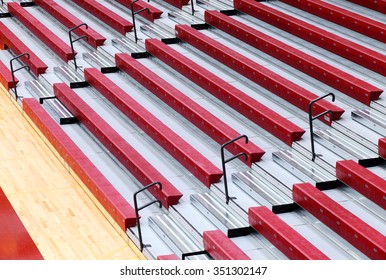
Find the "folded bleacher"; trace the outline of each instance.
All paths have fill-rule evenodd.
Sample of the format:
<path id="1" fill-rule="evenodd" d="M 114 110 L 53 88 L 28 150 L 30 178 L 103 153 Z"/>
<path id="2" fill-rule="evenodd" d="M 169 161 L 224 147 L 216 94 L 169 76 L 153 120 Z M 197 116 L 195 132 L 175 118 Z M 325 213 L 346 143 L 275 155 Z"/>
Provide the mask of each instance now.
<path id="1" fill-rule="evenodd" d="M 52 0 L 35 0 L 33 1 L 67 28 L 70 29 L 75 27 L 81 25 L 83 22 L 64 8 Z M 87 36 L 83 40 L 87 43 L 94 48 L 103 45 L 106 40 L 106 38 L 90 27 L 86 28 L 84 25 L 74 30 L 74 33 L 80 37 L 83 36 Z"/>
<path id="2" fill-rule="evenodd" d="M 301 87 L 293 82 L 250 59 L 238 52 L 222 44 L 214 39 L 187 25 L 176 25 L 176 34 L 182 41 L 186 42 L 244 76 L 302 110 L 308 112 L 309 108 L 308 104 L 319 96 Z M 325 122 L 329 123 L 333 120 L 338 120 L 344 112 L 344 110 L 326 100 L 321 100 L 313 105 L 313 114 L 317 115 L 326 111 L 331 111 L 334 115 Z"/>
<path id="3" fill-rule="evenodd" d="M 26 65 L 29 66 L 30 70 L 35 76 L 39 76 L 41 74 L 45 73 L 48 67 L 27 45 L 2 22 L 0 22 L 0 41 L 3 49 L 7 48 L 11 50 L 14 54 L 19 55 L 26 53 L 30 54 L 28 59 L 25 55 L 19 59 Z"/>
<path id="4" fill-rule="evenodd" d="M 54 92 L 56 96 L 78 119 L 104 146 L 139 182 L 145 186 L 158 181 L 162 183 L 162 191 L 158 186 L 154 186 L 148 190 L 156 199 L 160 200 L 164 207 L 166 208 L 177 203 L 183 194 L 173 185 L 138 152 L 86 103 L 67 85 L 63 83 L 58 83 L 54 85 Z"/>
<path id="5" fill-rule="evenodd" d="M 134 123 L 157 143 L 204 184 L 208 187 L 212 184 L 218 182 L 222 176 L 222 171 L 218 168 L 187 142 L 144 107 L 140 104 L 127 93 L 96 68 L 87 68 L 84 72 L 86 81 L 108 100 Z"/>
<path id="6" fill-rule="evenodd" d="M 386 236 L 375 229 L 339 204 L 324 193 L 309 183 L 303 183 L 293 185 L 293 198 L 296 203 L 309 212 L 351 244 L 371 259 L 383 260 L 386 259 Z"/>
<path id="7" fill-rule="evenodd" d="M 8 2 L 8 8 L 9 12 L 18 20 L 29 30 L 46 45 L 60 58 L 64 61 L 67 62 L 73 58 L 71 47 L 66 43 L 57 35 L 47 27 L 35 17 L 19 4 L 14 2 Z"/>
<path id="8" fill-rule="evenodd" d="M 97 168 L 87 157 L 78 146 L 64 131 L 42 106 L 34 98 L 23 98 L 23 109 L 25 113 L 53 147 L 95 197 L 104 208 L 124 231 L 129 227 L 135 226 L 136 222 L 136 216 L 133 208 L 121 195 L 115 188 Z"/>
<path id="9" fill-rule="evenodd" d="M 365 81 L 355 77 L 350 74 L 335 67 L 319 59 L 304 52 L 266 34 L 218 11 L 205 11 L 205 21 L 209 24 L 262 51 L 280 60 L 314 78 L 369 106 L 372 101 L 377 100 L 383 91 Z"/>
<path id="10" fill-rule="evenodd" d="M 221 145 L 230 140 L 234 139 L 240 135 L 240 134 L 217 117 L 173 86 L 128 54 L 122 53 L 115 55 L 115 60 L 118 67 L 137 81 L 172 108 L 196 126 Z M 234 155 L 244 151 L 248 156 L 248 164 L 259 161 L 265 152 L 251 142 L 246 144 L 240 140 L 228 146 L 228 148 Z"/>
<path id="11" fill-rule="evenodd" d="M 204 89 L 237 111 L 287 144 L 292 145 L 293 141 L 299 140 L 305 131 L 304 130 L 267 107 L 244 93 L 193 61 L 159 40 L 155 39 L 147 39 L 145 43 L 147 51 Z"/>
<path id="12" fill-rule="evenodd" d="M 382 75 L 386 75 L 386 56 L 380 53 L 366 47 L 334 34 L 324 29 L 320 28 L 294 17 L 293 17 L 266 5 L 252 0 L 234 0 L 234 5 L 235 9 L 239 10 L 268 23 L 276 27 L 305 40 L 362 66 Z"/>

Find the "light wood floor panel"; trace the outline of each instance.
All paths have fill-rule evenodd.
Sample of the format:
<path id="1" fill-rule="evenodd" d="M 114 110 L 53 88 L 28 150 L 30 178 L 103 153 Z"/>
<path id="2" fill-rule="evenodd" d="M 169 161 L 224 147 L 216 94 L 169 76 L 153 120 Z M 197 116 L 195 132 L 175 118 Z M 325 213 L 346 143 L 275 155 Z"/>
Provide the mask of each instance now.
<path id="1" fill-rule="evenodd" d="M 23 223 L 45 259 L 145 259 L 137 249 L 129 242 L 122 231 L 112 224 L 112 220 L 108 221 L 89 196 L 89 194 L 68 171 L 26 120 L 15 103 L 10 98 L 4 88 L 0 88 L 0 184 Z"/>

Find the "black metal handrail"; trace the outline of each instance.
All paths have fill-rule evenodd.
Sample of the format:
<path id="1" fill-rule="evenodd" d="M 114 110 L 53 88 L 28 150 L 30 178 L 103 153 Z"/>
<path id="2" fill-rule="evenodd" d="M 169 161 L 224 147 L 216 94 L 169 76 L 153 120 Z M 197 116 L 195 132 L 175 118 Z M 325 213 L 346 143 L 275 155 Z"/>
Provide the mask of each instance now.
<path id="1" fill-rule="evenodd" d="M 26 65 L 24 65 L 16 69 L 14 69 L 13 64 L 14 61 L 19 59 L 20 58 L 24 56 L 27 56 L 28 59 L 30 59 L 30 55 L 27 53 L 23 53 L 15 57 L 10 60 L 10 65 L 12 77 L 13 87 L 16 101 L 18 98 L 18 96 L 16 84 L 15 77 L 14 73 L 22 69 L 28 69 L 28 71 L 30 71 L 30 67 Z"/>
<path id="2" fill-rule="evenodd" d="M 224 151 L 225 147 L 242 138 L 245 138 L 246 145 L 248 142 L 248 137 L 245 135 L 241 135 L 229 141 L 228 141 L 221 146 L 221 152 L 222 168 L 223 172 L 224 184 L 226 200 L 226 204 L 229 204 L 229 202 L 231 198 L 229 195 L 228 188 L 227 179 L 226 168 L 225 164 L 241 156 L 245 156 L 245 160 L 248 160 L 248 156 L 246 153 L 242 152 L 239 153 L 230 158 L 225 160 L 225 158 Z"/>
<path id="3" fill-rule="evenodd" d="M 204 255 L 202 254 L 209 255 L 207 251 L 205 250 L 201 251 L 200 251 L 185 253 L 183 253 L 181 259 L 184 260 L 185 260 L 186 257 L 194 256 L 199 255 Z"/>
<path id="4" fill-rule="evenodd" d="M 155 200 L 146 204 L 139 208 L 138 209 L 137 196 L 138 194 L 156 185 L 159 185 L 159 190 L 162 190 L 162 184 L 159 182 L 154 182 L 146 186 L 142 189 L 134 193 L 133 198 L 134 202 L 134 206 L 136 215 L 136 221 L 138 229 L 138 235 L 139 239 L 140 251 L 142 252 L 144 247 L 141 228 L 140 223 L 139 215 L 139 211 L 155 203 L 159 203 L 159 208 L 162 208 L 162 204 L 161 201 L 157 200 Z"/>
<path id="5" fill-rule="evenodd" d="M 147 11 L 150 15 L 150 11 L 149 8 L 143 8 L 135 12 L 134 11 L 134 4 L 140 0 L 135 0 L 131 2 L 130 7 L 132 15 L 133 26 L 135 39 L 135 43 L 137 43 L 138 39 L 136 27 L 135 15 L 136 15 L 144 11 Z"/>
<path id="6" fill-rule="evenodd" d="M 333 93 L 329 93 L 325 95 L 317 98 L 311 101 L 308 106 L 309 116 L 310 135 L 311 141 L 311 145 L 312 161 L 315 161 L 316 156 L 314 144 L 313 122 L 313 121 L 325 115 L 330 113 L 332 116 L 332 121 L 334 118 L 334 112 L 333 112 L 330 110 L 328 110 L 319 114 L 315 116 L 313 116 L 312 111 L 312 105 L 318 101 L 325 98 L 329 96 L 332 96 L 332 100 L 334 103 L 335 99 L 335 95 Z"/>
<path id="7" fill-rule="evenodd" d="M 192 0 L 190 0 L 191 4 L 192 14 L 193 16 L 195 12 L 194 5 L 194 1 Z"/>
<path id="8" fill-rule="evenodd" d="M 86 38 L 87 42 L 88 41 L 88 37 L 87 35 L 83 35 L 73 40 L 72 33 L 75 29 L 82 27 L 80 26 L 85 26 L 87 30 L 88 29 L 88 25 L 86 23 L 82 23 L 72 28 L 68 31 L 70 42 L 71 47 L 72 55 L 74 61 L 75 71 L 76 71 L 78 67 L 76 61 L 76 55 L 75 53 L 73 44 L 79 40 L 84 39 L 82 38 Z"/>

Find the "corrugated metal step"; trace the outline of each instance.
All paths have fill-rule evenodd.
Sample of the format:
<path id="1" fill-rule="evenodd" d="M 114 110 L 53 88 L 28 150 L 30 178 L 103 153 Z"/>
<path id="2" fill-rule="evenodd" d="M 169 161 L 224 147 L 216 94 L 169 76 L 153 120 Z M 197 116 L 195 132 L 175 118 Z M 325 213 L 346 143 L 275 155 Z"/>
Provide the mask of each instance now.
<path id="1" fill-rule="evenodd" d="M 39 80 L 29 81 L 25 82 L 26 87 L 31 94 L 46 108 L 48 112 L 50 112 L 52 117 L 61 125 L 66 124 L 70 124 L 75 123 L 78 121 L 76 117 L 55 97 L 52 87 L 50 89 Z"/>
<path id="2" fill-rule="evenodd" d="M 177 256 L 181 258 L 183 254 L 194 252 L 204 251 L 203 240 L 201 235 L 186 221 L 181 222 L 179 219 L 183 219 L 182 215 L 178 220 L 173 215 L 169 213 L 170 214 L 165 214 L 153 216 L 149 217 L 149 224 L 152 229 L 158 234 Z M 197 256 L 188 257 L 188 259 L 199 259 L 201 260 L 210 258 L 206 255 L 199 255 Z"/>
<path id="3" fill-rule="evenodd" d="M 119 68 L 115 65 L 114 61 L 100 52 L 98 51 L 93 51 L 95 52 L 85 53 L 83 55 L 83 59 L 90 64 L 101 71 L 103 73 L 113 73 L 119 71 Z"/>
<path id="4" fill-rule="evenodd" d="M 272 154 L 274 161 L 296 176 L 297 177 L 305 182 L 310 182 L 314 183 L 317 188 L 321 189 L 325 189 L 334 188 L 339 185 L 339 181 L 335 177 L 334 173 L 331 173 L 322 167 L 322 166 L 294 150 L 285 150 L 283 151 L 279 151 Z"/>
<path id="5" fill-rule="evenodd" d="M 68 65 L 61 65 L 63 66 L 54 67 L 54 71 L 56 75 L 57 75 L 65 82 L 69 84 L 71 88 L 79 88 L 88 86 L 88 83 L 87 83 L 82 75 L 74 70 Z"/>
<path id="6" fill-rule="evenodd" d="M 112 45 L 119 50 L 123 52 L 129 52 L 132 57 L 137 58 L 144 58 L 149 56 L 149 53 L 145 50 L 144 46 L 140 44 L 142 42 L 136 43 L 135 44 L 134 39 L 132 40 L 127 37 L 121 37 L 112 40 Z"/>
<path id="7" fill-rule="evenodd" d="M 227 234 L 228 237 L 235 237 L 247 235 L 251 232 L 251 229 L 246 218 L 244 218 L 234 211 L 226 203 L 222 201 L 212 192 L 207 192 L 201 193 L 194 194 L 190 196 L 191 203 L 201 212 L 207 217 L 220 229 Z"/>
<path id="8" fill-rule="evenodd" d="M 352 119 L 358 122 L 372 130 L 382 135 L 386 135 L 386 115 L 376 110 L 368 109 L 363 109 L 361 110 L 356 110 L 351 112 Z"/>
<path id="9" fill-rule="evenodd" d="M 140 29 L 143 33 L 152 38 L 156 37 L 157 38 L 161 39 L 161 41 L 167 44 L 170 44 L 177 43 L 180 41 L 174 34 L 174 33 L 164 29 L 161 27 L 155 24 L 150 24 L 146 25 L 141 25 Z"/>
<path id="10" fill-rule="evenodd" d="M 179 24 L 188 24 L 195 28 L 196 29 L 205 29 L 209 26 L 205 23 L 205 21 L 200 19 L 185 12 L 179 10 L 175 10 L 168 13 L 168 18 L 175 22 Z"/>
<path id="11" fill-rule="evenodd" d="M 271 209 L 275 213 L 280 213 L 292 211 L 296 206 L 293 202 L 291 196 L 291 192 L 286 186 L 256 165 L 254 165 L 252 171 L 246 171 L 232 174 L 232 179 L 233 183 L 240 187 L 243 191 L 247 193 L 260 204 L 265 206 Z"/>

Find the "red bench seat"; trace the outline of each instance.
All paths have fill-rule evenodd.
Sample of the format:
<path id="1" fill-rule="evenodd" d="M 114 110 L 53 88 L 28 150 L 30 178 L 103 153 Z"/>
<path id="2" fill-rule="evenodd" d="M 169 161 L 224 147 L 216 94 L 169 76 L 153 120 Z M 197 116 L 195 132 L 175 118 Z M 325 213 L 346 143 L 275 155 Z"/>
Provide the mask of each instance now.
<path id="1" fill-rule="evenodd" d="M 303 88 L 298 85 L 250 59 L 215 40 L 195 29 L 187 25 L 175 25 L 176 33 L 177 37 L 186 42 L 244 76 L 304 111 L 308 113 L 308 104 L 319 96 Z M 313 105 L 313 111 L 315 115 L 319 114 L 328 110 L 333 112 L 333 119 L 328 119 L 326 122 L 330 124 L 332 120 L 338 120 L 345 111 L 326 100 L 321 100 Z M 321 118 L 323 121 L 327 118 Z"/>
<path id="2" fill-rule="evenodd" d="M 34 2 L 54 17 L 54 18 L 60 22 L 66 27 L 70 29 L 83 23 L 82 21 L 52 0 L 34 0 Z M 88 39 L 84 39 L 84 41 L 94 48 L 103 45 L 106 40 L 106 38 L 91 28 L 86 29 L 85 26 L 75 29 L 74 33 L 80 37 L 85 35 Z"/>
<path id="3" fill-rule="evenodd" d="M 93 0 L 74 0 L 73 2 L 103 22 L 109 26 L 113 29 L 124 35 L 132 30 L 133 24 L 121 16 L 117 14 L 103 5 L 97 1 Z"/>
<path id="4" fill-rule="evenodd" d="M 380 89 L 343 71 L 297 49 L 283 42 L 261 32 L 229 16 L 217 11 L 205 11 L 205 21 L 209 24 L 270 55 L 276 58 L 322 82 L 365 104 L 370 105 L 371 101 L 377 100 L 383 91 Z"/>
<path id="5" fill-rule="evenodd" d="M 384 260 L 386 259 L 386 236 L 376 230 L 332 199 L 312 185 L 308 183 L 302 183 L 293 185 L 293 198 L 296 203 L 314 216 L 367 256 L 371 259 Z"/>
<path id="6" fill-rule="evenodd" d="M 57 123 L 34 98 L 23 98 L 23 109 L 25 113 L 75 173 L 120 227 L 124 232 L 129 227 L 134 227 L 136 224 L 136 216 L 133 208 L 121 195 L 115 188 L 87 157 L 77 145 L 63 130 Z"/>
<path id="7" fill-rule="evenodd" d="M 5 87 L 8 92 L 10 90 L 8 89 L 14 88 L 18 82 L 19 82 L 17 78 L 15 78 L 15 83 L 13 83 L 12 76 L 12 74 L 9 68 L 1 61 L 0 62 L 0 83 Z"/>
<path id="8" fill-rule="evenodd" d="M 347 0 L 354 3 L 382 13 L 385 13 L 386 15 L 386 0 Z"/>
<path id="9" fill-rule="evenodd" d="M 0 42 L 3 48 L 9 48 L 14 54 L 19 55 L 24 53 L 28 53 L 30 57 L 29 60 L 25 55 L 19 59 L 26 65 L 30 67 L 30 71 L 36 76 L 45 73 L 48 67 L 45 63 L 28 48 L 4 23 L 0 22 Z"/>
<path id="10" fill-rule="evenodd" d="M 266 207 L 264 206 L 260 206 L 258 207 L 252 207 L 248 209 L 249 222 L 251 226 L 273 244 L 277 248 L 290 259 L 301 260 L 325 260 L 329 259 L 327 256 L 301 235 Z"/>
<path id="11" fill-rule="evenodd" d="M 145 1 L 140 0 L 136 2 L 133 4 L 134 12 L 147 8 L 150 12 L 144 11 L 138 14 L 140 16 L 152 22 L 155 20 L 160 18 L 163 12 Z M 131 0 L 119 0 L 115 1 L 126 7 L 127 8 L 131 9 Z"/>
<path id="12" fill-rule="evenodd" d="M 43 24 L 39 20 L 33 16 L 24 8 L 17 3 L 13 2 L 14 3 L 8 2 L 8 8 L 9 12 L 46 45 L 63 60 L 67 62 L 73 58 L 71 47 L 60 38 Z"/>
<path id="13" fill-rule="evenodd" d="M 221 145 L 230 140 L 239 136 L 240 134 L 217 117 L 195 102 L 190 98 L 146 67 L 128 54 L 115 54 L 115 60 L 118 67 L 137 81 L 175 110 Z M 244 151 L 248 156 L 248 164 L 250 165 L 254 162 L 259 161 L 265 152 L 254 144 L 250 142 L 246 144 L 242 141 L 237 141 L 227 147 L 234 155 Z"/>
<path id="14" fill-rule="evenodd" d="M 336 164 L 336 177 L 341 181 L 347 185 L 351 187 L 386 210 L 386 180 L 380 177 L 374 173 L 352 160 L 346 160 L 342 161 L 338 161 Z"/>
<path id="15" fill-rule="evenodd" d="M 85 78 L 88 83 L 95 88 L 107 99 L 141 129 L 163 148 L 182 165 L 188 170 L 204 184 L 209 188 L 211 184 L 219 182 L 223 172 L 218 168 L 188 143 L 151 113 L 105 75 L 95 68 L 87 68 L 84 72 Z"/>
<path id="16" fill-rule="evenodd" d="M 58 83 L 54 85 L 54 92 L 57 97 L 72 113 L 111 153 L 141 184 L 145 186 L 157 181 L 161 182 L 163 187 L 161 191 L 158 186 L 154 186 L 149 189 L 150 193 L 163 204 L 165 208 L 177 204 L 183 194 L 177 189 L 154 167 L 137 151 L 123 138 L 101 117 L 88 105 L 67 85 L 63 83 Z"/>
<path id="17" fill-rule="evenodd" d="M 225 81 L 180 53 L 169 46 L 156 39 L 147 39 L 145 42 L 146 48 L 148 52 L 167 64 L 204 89 L 258 125 L 263 128 L 288 145 L 292 145 L 293 141 L 299 140 L 304 133 L 304 130 L 267 107 L 244 93 Z"/>
<path id="18" fill-rule="evenodd" d="M 285 31 L 316 45 L 351 61 L 380 74 L 386 76 L 386 56 L 380 53 L 332 33 L 279 11 L 261 3 L 251 0 L 234 0 L 234 7 L 239 10 L 257 18 Z"/>

